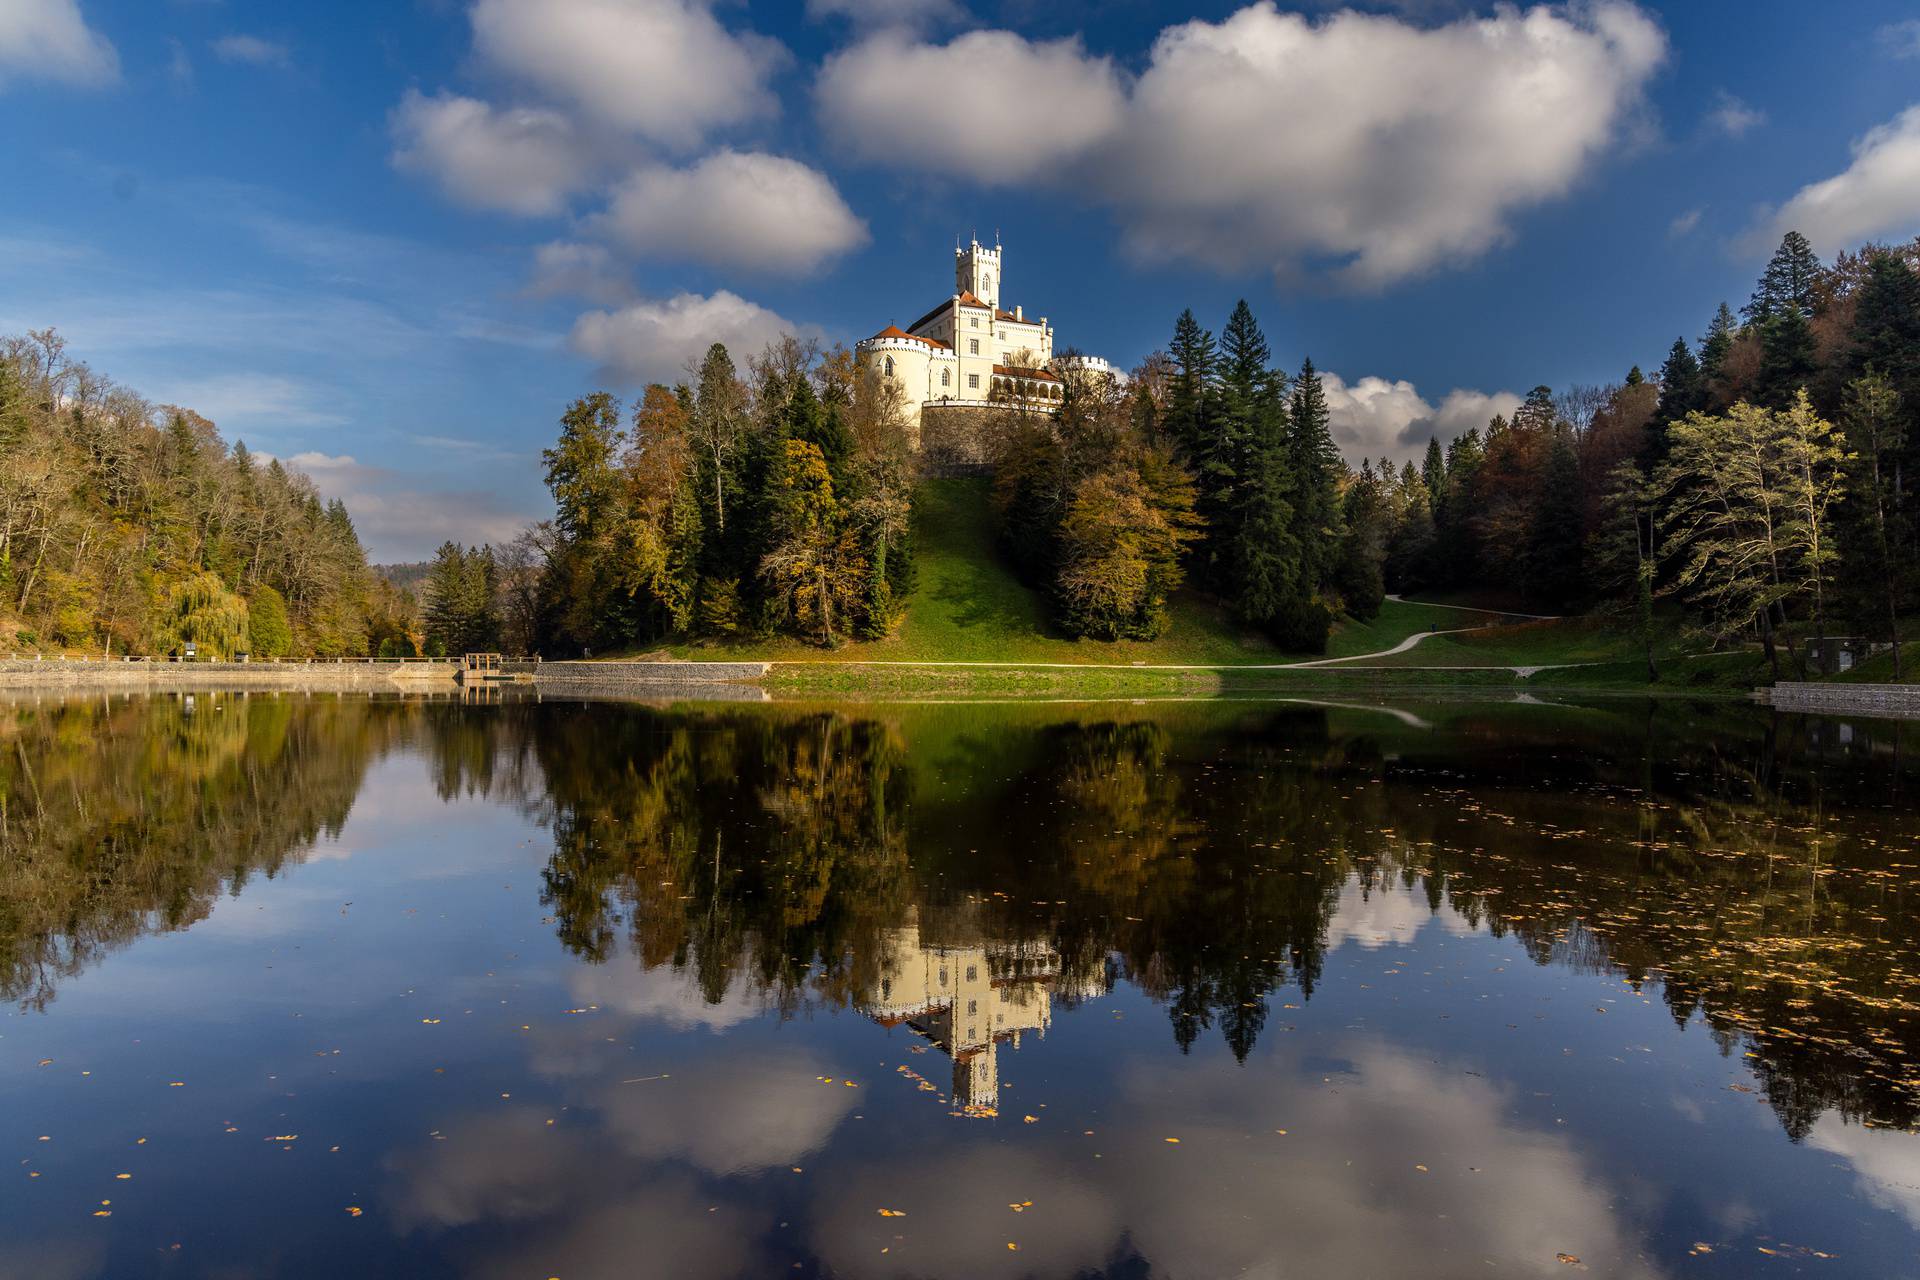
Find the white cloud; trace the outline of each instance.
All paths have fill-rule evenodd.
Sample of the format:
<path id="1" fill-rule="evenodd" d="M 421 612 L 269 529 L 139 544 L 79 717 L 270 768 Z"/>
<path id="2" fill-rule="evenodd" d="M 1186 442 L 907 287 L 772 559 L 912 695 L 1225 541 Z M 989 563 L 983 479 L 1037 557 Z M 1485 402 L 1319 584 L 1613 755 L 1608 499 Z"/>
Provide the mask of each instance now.
<path id="1" fill-rule="evenodd" d="M 9 0 L 0 6 L 0 85 L 11 77 L 51 80 L 79 85 L 96 85 L 116 81 L 120 70 L 116 49 L 106 38 L 87 26 L 76 0 Z"/>
<path id="2" fill-rule="evenodd" d="M 1920 19 L 1910 19 L 1885 25 L 1877 33 L 1878 40 L 1890 55 L 1897 58 L 1920 58 Z"/>
<path id="3" fill-rule="evenodd" d="M 1007 31 L 973 31 L 942 45 L 916 43 L 897 31 L 886 31 L 833 56 L 823 65 L 816 90 L 820 113 L 828 129 L 863 159 L 1000 184 L 1048 178 L 1060 164 L 1073 160 L 1113 135 L 1122 122 L 1125 100 L 1119 76 L 1109 59 L 1090 57 L 1078 39 L 1035 43 Z"/>
<path id="4" fill-rule="evenodd" d="M 1222 269 L 1333 267 L 1352 284 L 1373 288 L 1483 253 L 1508 235 L 1514 213 L 1565 194 L 1626 128 L 1668 46 L 1660 26 L 1628 0 L 1510 9 L 1436 25 L 1346 10 L 1316 19 L 1259 0 L 1220 22 L 1196 20 L 1162 30 L 1145 70 L 1129 90 L 1112 64 L 1071 41 L 1037 44 L 1007 32 L 974 32 L 940 46 L 886 31 L 827 60 L 816 87 L 821 119 L 854 156 L 999 184 L 1032 181 L 1093 195 L 1115 206 L 1139 257 L 1190 259 Z"/>
<path id="5" fill-rule="evenodd" d="M 866 29 L 878 26 L 919 27 L 939 22 L 955 20 L 963 16 L 963 9 L 953 0 L 807 0 L 807 14 L 812 19 L 845 18 Z"/>
<path id="6" fill-rule="evenodd" d="M 290 65 L 290 53 L 285 45 L 247 34 L 234 34 L 214 40 L 212 47 L 216 57 L 225 62 L 267 67 L 285 67 Z"/>
<path id="7" fill-rule="evenodd" d="M 573 297 L 604 305 L 617 305 L 631 300 L 634 295 L 632 284 L 604 245 L 565 241 L 555 241 L 535 247 L 533 273 L 525 292 L 534 298 Z"/>
<path id="8" fill-rule="evenodd" d="M 570 120 L 558 111 L 534 108 L 496 110 L 485 102 L 453 95 L 428 97 L 410 89 L 392 115 L 391 127 L 396 143 L 392 162 L 402 171 L 430 175 L 456 202 L 526 216 L 550 215 L 563 210 L 566 197 L 586 182 L 593 168 L 587 147 L 580 141 Z"/>
<path id="9" fill-rule="evenodd" d="M 761 36 L 728 32 L 700 0 L 479 0 L 471 13 L 477 49 L 495 66 L 557 98 L 569 101 L 597 120 L 666 145 L 691 147 L 709 131 L 777 113 L 777 102 L 764 81 L 785 56 L 783 47 Z"/>
<path id="10" fill-rule="evenodd" d="M 1865 1197 L 1878 1207 L 1902 1215 L 1913 1228 L 1920 1229 L 1920 1153 L 1911 1134 L 1886 1129 L 1870 1129 L 1848 1122 L 1838 1112 L 1831 1112 L 1822 1116 L 1807 1140 L 1812 1147 L 1841 1156 L 1851 1165 Z"/>
<path id="11" fill-rule="evenodd" d="M 772 311 L 722 289 L 709 297 L 685 292 L 664 301 L 640 301 L 615 311 L 593 311 L 579 317 L 570 339 L 575 352 L 600 363 L 603 376 L 633 384 L 676 379 L 689 362 L 700 359 L 714 342 L 724 343 L 739 363 L 785 334 L 818 336 L 814 327 L 794 325 Z"/>
<path id="12" fill-rule="evenodd" d="M 1746 240 L 1745 248 L 1754 253 L 1767 251 L 1787 230 L 1801 230 L 1821 253 L 1830 255 L 1877 236 L 1907 237 L 1920 230 L 1920 106 L 1916 104 L 1888 123 L 1873 128 L 1852 144 L 1852 164 L 1838 175 L 1805 187 L 1763 221 Z"/>
<path id="13" fill-rule="evenodd" d="M 1216 24 L 1197 20 L 1162 32 L 1135 93 L 1128 128 L 1103 157 L 1105 184 L 1129 223 L 1131 245 L 1144 256 L 1173 255 L 1233 270 L 1259 261 L 1286 272 L 1304 263 L 1331 262 L 1355 286 L 1374 287 L 1479 255 L 1507 237 L 1512 213 L 1564 194 L 1617 135 L 1667 48 L 1663 32 L 1641 10 L 1626 2 L 1497 12 L 1427 28 L 1390 17 L 1343 11 L 1316 23 L 1263 0 Z"/>
<path id="14" fill-rule="evenodd" d="M 1697 229 L 1704 214 L 1704 209 L 1696 208 L 1684 212 L 1673 219 L 1669 226 L 1669 236 L 1676 239 L 1686 237 Z"/>
<path id="15" fill-rule="evenodd" d="M 1717 96 L 1715 105 L 1708 115 L 1709 127 L 1737 139 L 1765 122 L 1765 113 L 1752 107 L 1736 96 L 1723 90 Z"/>
<path id="16" fill-rule="evenodd" d="M 685 169 L 656 166 L 640 170 L 617 189 L 598 227 L 615 241 L 634 253 L 689 256 L 718 266 L 790 272 L 810 271 L 824 260 L 865 243 L 869 234 L 826 175 L 794 160 L 766 154 L 722 150 Z"/>
<path id="17" fill-rule="evenodd" d="M 1445 443 L 1471 429 L 1483 429 L 1495 414 L 1511 415 L 1524 398 L 1509 391 L 1489 393 L 1463 389 L 1451 390 L 1437 407 L 1424 399 L 1410 381 L 1367 376 L 1348 385 L 1337 373 L 1320 372 L 1328 405 L 1332 435 L 1345 454 L 1354 461 L 1386 455 L 1401 459 L 1422 454 L 1430 437 Z"/>

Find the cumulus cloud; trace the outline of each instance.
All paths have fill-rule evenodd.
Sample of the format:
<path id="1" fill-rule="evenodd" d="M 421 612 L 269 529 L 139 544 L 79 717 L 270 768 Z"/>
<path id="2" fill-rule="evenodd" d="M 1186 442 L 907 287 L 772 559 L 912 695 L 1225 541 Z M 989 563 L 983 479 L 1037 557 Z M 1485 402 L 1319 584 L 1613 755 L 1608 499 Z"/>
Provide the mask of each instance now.
<path id="1" fill-rule="evenodd" d="M 764 37 L 729 32 L 700 0 L 480 0 L 471 11 L 476 47 L 493 65 L 556 98 L 574 104 L 596 120 L 665 145 L 690 148 L 708 131 L 776 113 L 778 103 L 764 82 L 785 56 L 784 48 Z"/>
<path id="2" fill-rule="evenodd" d="M 866 242 L 869 233 L 824 174 L 797 161 L 768 154 L 722 150 L 683 170 L 658 165 L 640 170 L 618 188 L 598 225 L 605 234 L 634 253 L 688 256 L 719 266 L 792 272 L 808 271 L 828 259 Z"/>
<path id="3" fill-rule="evenodd" d="M 1873 128 L 1852 144 L 1852 163 L 1842 173 L 1805 187 L 1765 219 L 1745 241 L 1750 252 L 1766 252 L 1788 230 L 1800 230 L 1819 251 L 1829 255 L 1875 237 L 1911 235 L 1920 230 L 1920 106 L 1916 104 L 1888 123 Z"/>
<path id="4" fill-rule="evenodd" d="M 1447 263 L 1474 258 L 1507 237 L 1512 213 L 1565 193 L 1614 139 L 1667 50 L 1663 32 L 1630 3 L 1502 11 L 1426 28 L 1390 17 L 1343 11 L 1316 23 L 1263 0 L 1218 23 L 1196 20 L 1161 33 L 1134 96 L 1127 130 L 1105 158 L 1106 184 L 1128 219 L 1131 243 L 1143 254 L 1170 254 L 1232 269 L 1263 261 L 1285 271 L 1304 262 L 1331 262 L 1354 285 L 1375 288 Z"/>
<path id="5" fill-rule="evenodd" d="M 10 0 L 0 7 L 0 86 L 12 78 L 49 80 L 85 86 L 111 82 L 118 78 L 119 64 L 116 48 L 104 37 L 87 26 L 77 0 Z"/>
<path id="6" fill-rule="evenodd" d="M 556 240 L 535 248 L 533 274 L 526 291 L 529 296 L 537 298 L 573 297 L 604 305 L 617 305 L 631 300 L 635 294 L 630 281 L 604 245 Z"/>
<path id="7" fill-rule="evenodd" d="M 571 334 L 571 345 L 576 352 L 601 364 L 601 376 L 629 384 L 674 380 L 691 361 L 698 360 L 715 341 L 726 345 L 738 360 L 757 352 L 784 334 L 809 337 L 820 335 L 815 327 L 792 324 L 774 312 L 724 289 L 709 296 L 683 293 L 662 301 L 644 300 L 616 310 L 595 310 L 580 317 Z"/>
<path id="8" fill-rule="evenodd" d="M 1349 384 L 1337 374 L 1321 371 L 1330 417 L 1330 430 L 1345 455 L 1355 461 L 1384 455 L 1404 459 L 1421 453 L 1431 437 L 1445 443 L 1471 429 L 1483 428 L 1495 414 L 1510 416 L 1524 398 L 1509 391 L 1490 393 L 1463 389 L 1451 390 L 1437 407 L 1425 399 L 1412 382 L 1367 375 Z"/>
<path id="9" fill-rule="evenodd" d="M 593 170 L 588 147 L 580 140 L 570 119 L 556 111 L 534 108 L 497 110 L 485 102 L 454 95 L 426 96 L 410 90 L 394 112 L 390 123 L 396 146 L 392 162 L 402 171 L 429 176 L 459 203 L 526 216 L 550 215 L 562 210 L 567 196 L 584 184 Z"/>
<path id="10" fill-rule="evenodd" d="M 1093 195 L 1115 206 L 1139 255 L 1188 259 L 1222 269 L 1332 267 L 1357 287 L 1375 287 L 1479 255 L 1506 237 L 1515 213 L 1564 194 L 1622 134 L 1668 49 L 1662 28 L 1627 0 L 1497 11 L 1436 26 L 1347 10 L 1314 19 L 1261 0 L 1218 22 L 1195 20 L 1162 30 L 1140 79 L 1128 89 L 1108 59 L 1091 56 L 1076 42 L 1033 43 L 1006 32 L 975 32 L 940 46 L 885 32 L 827 60 L 816 89 L 822 120 L 855 156 L 1002 184 L 1038 180 Z M 953 114 L 956 101 L 966 103 L 965 125 Z"/>
<path id="11" fill-rule="evenodd" d="M 1675 217 L 1669 225 L 1669 236 L 1676 239 L 1685 238 L 1698 228 L 1705 211 L 1699 208 L 1686 211 Z"/>
<path id="12" fill-rule="evenodd" d="M 1739 138 L 1766 121 L 1765 113 L 1752 107 L 1736 96 L 1723 90 L 1718 95 L 1714 106 L 1708 115 L 1709 127 L 1732 138 Z"/>
<path id="13" fill-rule="evenodd" d="M 1596 1273 L 1651 1280 L 1665 1273 L 1644 1255 L 1648 1241 L 1621 1205 L 1622 1189 L 1605 1181 L 1565 1134 L 1518 1121 L 1514 1093 L 1450 1063 L 1439 1065 L 1365 1038 L 1336 1045 L 1349 1065 L 1336 1089 L 1311 1088 L 1325 1069 L 1279 1051 L 1253 1069 L 1220 1057 L 1206 1065 L 1150 1066 L 1128 1071 L 1097 1129 L 1098 1160 L 1015 1146 L 959 1151 L 936 1161 L 906 1155 L 853 1169 L 812 1205 L 812 1241 L 833 1274 L 853 1280 L 901 1280 L 926 1273 L 926 1258 L 937 1258 L 943 1273 L 1002 1278 L 1105 1273 L 1119 1257 L 1137 1253 L 1140 1272 L 1173 1276 L 1358 1276 L 1402 1280 L 1434 1275 L 1436 1258 L 1467 1259 L 1492 1274 L 1548 1275 L 1559 1251 L 1586 1259 Z M 1044 1204 L 1045 1219 L 1030 1232 L 1010 1220 L 1002 1205 L 1023 1193 Z M 875 1204 L 898 1207 L 912 1228 L 913 1249 L 884 1251 L 899 1228 L 873 1213 Z M 1270 1116 L 1306 1137 L 1249 1133 L 1248 1113 Z M 980 1231 L 997 1213 L 1006 1233 Z M 1414 1170 L 1421 1158 L 1433 1161 L 1432 1176 Z M 1018 1254 L 1004 1247 L 1019 1232 Z"/>
<path id="14" fill-rule="evenodd" d="M 1012 183 L 1042 177 L 1112 136 L 1121 123 L 1126 103 L 1119 75 L 1109 59 L 1090 57 L 1078 39 L 1035 43 L 1007 31 L 974 31 L 943 44 L 918 43 L 898 31 L 885 31 L 826 60 L 815 91 L 825 126 L 863 160 L 957 174 L 985 183 Z"/>
<path id="15" fill-rule="evenodd" d="M 225 62 L 267 67 L 285 67 L 290 65 L 290 52 L 284 44 L 245 34 L 233 34 L 215 40 L 212 45 L 215 56 Z"/>
<path id="16" fill-rule="evenodd" d="M 1915 1228 L 1920 1230 L 1920 1150 L 1916 1150 L 1912 1135 L 1890 1130 L 1871 1129 L 1848 1123 L 1842 1115 L 1832 1111 L 1821 1117 L 1808 1140 L 1812 1147 L 1838 1155 L 1849 1163 L 1866 1198 L 1878 1207 L 1900 1214 Z"/>

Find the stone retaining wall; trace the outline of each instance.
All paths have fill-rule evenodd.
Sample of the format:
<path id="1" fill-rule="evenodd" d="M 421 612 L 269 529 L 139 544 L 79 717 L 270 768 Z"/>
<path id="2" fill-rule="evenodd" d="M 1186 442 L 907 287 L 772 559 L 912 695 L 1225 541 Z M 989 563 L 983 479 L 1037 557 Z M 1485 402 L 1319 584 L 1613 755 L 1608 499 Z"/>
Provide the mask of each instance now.
<path id="1" fill-rule="evenodd" d="M 1891 716 L 1920 718 L 1920 685 L 1902 685 L 1782 682 L 1768 690 L 1768 699 L 1777 709 L 1814 712 L 1849 712 Z"/>
<path id="2" fill-rule="evenodd" d="M 28 659 L 0 659 L 0 688 L 27 689 L 56 688 L 96 688 L 131 691 L 174 689 L 281 687 L 323 690 L 388 690 L 427 686 L 452 686 L 457 663 L 396 662 L 263 662 L 259 663 Z"/>
<path id="3" fill-rule="evenodd" d="M 755 681 L 767 675 L 771 664 L 760 662 L 577 662 L 560 661 L 512 666 L 533 671 L 533 685 L 544 692 L 602 691 L 623 692 L 733 684 Z"/>

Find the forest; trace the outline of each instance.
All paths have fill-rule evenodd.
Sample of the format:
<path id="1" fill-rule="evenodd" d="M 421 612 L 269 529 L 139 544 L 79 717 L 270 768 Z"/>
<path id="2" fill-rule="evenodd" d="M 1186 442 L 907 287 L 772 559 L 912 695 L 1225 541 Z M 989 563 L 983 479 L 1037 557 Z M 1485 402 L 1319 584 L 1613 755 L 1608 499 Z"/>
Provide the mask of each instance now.
<path id="1" fill-rule="evenodd" d="M 1168 599 L 1183 587 L 1210 598 L 1285 652 L 1320 653 L 1340 618 L 1371 619 L 1387 592 L 1439 592 L 1566 614 L 1593 612 L 1643 636 L 1651 675 L 1656 635 L 1682 631 L 1713 647 L 1758 642 L 1775 665 L 1807 635 L 1858 634 L 1897 646 L 1920 580 L 1914 515 L 1920 496 L 1920 245 L 1868 246 L 1823 265 L 1798 233 L 1787 235 L 1740 313 L 1723 303 L 1695 342 L 1679 336 L 1653 374 L 1635 365 L 1613 385 L 1534 388 L 1517 410 L 1406 460 L 1343 460 L 1313 361 L 1284 372 L 1244 300 L 1216 336 L 1184 312 L 1169 340 L 1124 382 L 1069 376 L 1055 415 L 1006 404 L 990 425 L 992 490 L 1005 560 L 1050 603 L 1053 625 L 1067 637 L 1152 640 L 1168 627 Z M 738 367 L 718 344 L 678 387 L 650 386 L 629 414 L 605 392 L 572 403 L 545 463 L 558 514 L 505 548 L 443 547 L 426 580 L 424 629 L 432 652 L 491 646 L 558 653 L 626 649 L 672 638 L 795 635 L 826 645 L 888 635 L 915 584 L 912 507 L 917 468 L 896 391 L 859 371 L 850 353 L 784 341 Z"/>
<path id="2" fill-rule="evenodd" d="M 203 657 L 339 656 L 413 651 L 406 637 L 411 607 L 372 575 L 350 516 L 341 501 L 324 501 L 309 478 L 276 459 L 260 460 L 238 441 L 228 446 L 212 423 L 186 407 L 156 406 L 73 357 L 58 332 L 42 330 L 0 339 L 0 651 L 59 649 L 98 654 L 177 654 L 190 642 Z"/>

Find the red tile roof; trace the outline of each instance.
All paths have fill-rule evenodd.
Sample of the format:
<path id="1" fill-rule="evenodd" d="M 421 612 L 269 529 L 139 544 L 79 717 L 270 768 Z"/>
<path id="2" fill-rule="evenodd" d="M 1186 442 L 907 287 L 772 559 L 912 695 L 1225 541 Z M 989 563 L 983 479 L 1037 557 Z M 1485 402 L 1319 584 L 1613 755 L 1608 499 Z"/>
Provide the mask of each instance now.
<path id="1" fill-rule="evenodd" d="M 1057 375 L 1048 370 L 995 365 L 992 372 L 997 376 L 1007 376 L 1026 379 L 1056 382 L 1062 381 Z"/>
<path id="2" fill-rule="evenodd" d="M 939 349 L 951 349 L 949 345 L 939 340 L 903 331 L 893 324 L 876 335 L 873 340 L 884 339 L 898 339 L 918 342 Z"/>

